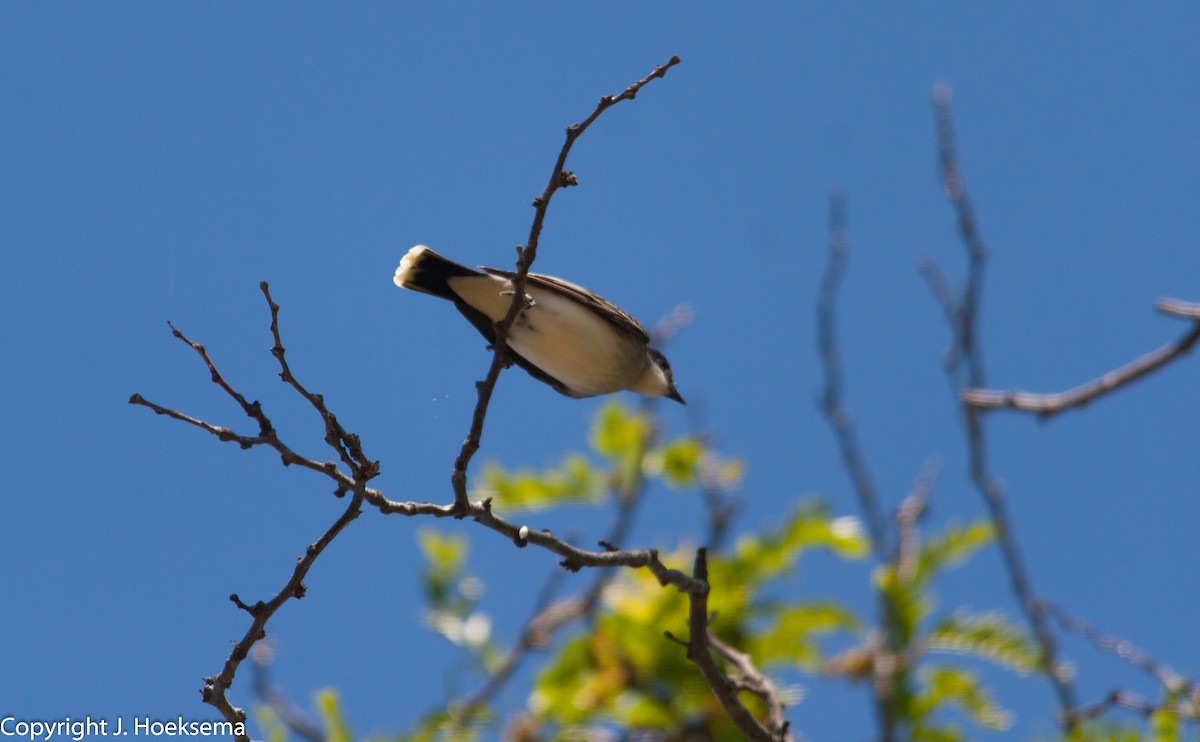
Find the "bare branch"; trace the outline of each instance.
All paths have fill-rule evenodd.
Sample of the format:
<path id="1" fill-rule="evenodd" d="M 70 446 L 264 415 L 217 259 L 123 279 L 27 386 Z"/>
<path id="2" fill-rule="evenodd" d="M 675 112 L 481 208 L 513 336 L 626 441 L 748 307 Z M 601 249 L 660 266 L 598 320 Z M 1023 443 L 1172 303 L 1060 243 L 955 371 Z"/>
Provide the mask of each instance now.
<path id="1" fill-rule="evenodd" d="M 1100 632 L 1097 628 L 1087 622 L 1069 615 L 1061 607 L 1045 601 L 1039 601 L 1037 605 L 1038 610 L 1055 619 L 1064 630 L 1077 634 L 1088 641 L 1100 651 L 1113 654 L 1156 679 L 1169 694 L 1194 695 L 1197 691 L 1197 686 L 1167 665 L 1156 660 L 1135 646 L 1130 641 Z"/>
<path id="2" fill-rule="evenodd" d="M 257 401 L 249 403 L 244 396 L 233 389 L 217 368 L 202 344 L 193 341 L 168 322 L 174 336 L 197 352 L 209 370 L 212 381 L 236 401 L 246 414 L 258 424 L 260 431 L 258 436 L 241 435 L 224 426 L 217 426 L 147 400 L 136 392 L 129 398 L 129 403 L 144 406 L 155 412 L 192 425 L 208 432 L 224 442 L 235 442 L 244 450 L 263 444 L 279 452 L 284 466 L 296 465 L 322 473 L 334 480 L 337 485 L 335 493 L 339 496 L 353 489 L 355 485 L 355 477 L 339 471 L 335 462 L 320 462 L 297 453 L 279 438 L 277 432 Z M 369 469 L 373 478 L 378 472 L 378 462 L 370 462 L 363 458 L 364 472 Z M 330 443 L 340 454 L 344 451 L 340 446 Z M 278 337 L 274 321 L 272 325 L 278 345 Z M 354 437 L 342 431 L 342 435 L 349 439 Z M 319 397 L 315 397 L 318 403 L 324 406 Z"/>
<path id="3" fill-rule="evenodd" d="M 785 707 L 773 682 L 755 666 L 750 655 L 740 651 L 720 640 L 709 630 L 707 638 L 709 646 L 728 662 L 736 667 L 740 676 L 733 682 L 738 690 L 746 690 L 761 698 L 768 708 L 768 729 L 777 730 L 778 735 L 775 739 L 788 740 L 792 738 L 789 729 L 790 725 L 785 716 Z"/>
<path id="4" fill-rule="evenodd" d="M 950 320 L 954 338 L 953 349 L 947 358 L 947 372 L 956 395 L 961 400 L 965 388 L 982 388 L 985 384 L 984 362 L 977 340 L 978 320 L 987 251 L 980 235 L 974 211 L 960 175 L 954 140 L 949 86 L 941 83 L 934 88 L 933 95 L 941 177 L 944 189 L 955 211 L 960 238 L 967 252 L 968 270 L 962 297 L 951 308 L 944 306 L 951 295 L 944 282 L 935 280 L 931 284 Z M 1045 617 L 1035 609 L 1034 593 L 1015 537 L 1002 490 L 989 471 L 984 427 L 979 409 L 962 401 L 961 407 L 968 446 L 969 466 L 972 482 L 984 498 L 1008 575 L 1011 588 L 1041 650 L 1042 668 L 1050 679 L 1058 699 L 1064 731 L 1070 733 L 1077 724 L 1075 691 L 1065 673 L 1059 670 L 1055 638 Z M 938 277 L 941 272 L 928 267 L 924 271 L 927 277 Z"/>
<path id="5" fill-rule="evenodd" d="M 312 405 L 322 418 L 326 429 L 325 441 L 332 448 L 338 452 L 343 462 L 352 469 L 359 468 L 378 473 L 378 462 L 372 462 L 363 453 L 358 436 L 349 433 L 341 426 L 336 417 L 325 405 L 322 395 L 310 393 L 293 375 L 285 358 L 286 350 L 281 340 L 278 323 L 279 306 L 271 297 L 268 283 L 264 281 L 259 284 L 269 306 L 271 317 L 270 329 L 274 342 L 271 352 L 281 366 L 280 378 L 291 386 Z"/>
<path id="6" fill-rule="evenodd" d="M 653 79 L 663 77 L 668 69 L 680 62 L 679 56 L 673 56 L 666 64 L 658 66 L 651 74 L 627 87 L 623 92 L 615 96 L 603 96 L 591 114 L 583 122 L 566 127 L 566 138 L 558 156 L 546 188 L 533 202 L 535 213 L 526 245 L 518 248 L 517 270 L 512 279 L 513 291 L 512 301 L 505 315 L 496 325 L 493 359 L 485 379 L 477 384 L 478 398 L 469 431 L 454 465 L 451 481 L 455 497 L 456 517 L 465 517 L 468 511 L 467 469 L 480 444 L 486 412 L 500 372 L 507 364 L 507 342 L 508 332 L 525 302 L 525 288 L 528 272 L 536 257 L 540 235 L 550 201 L 557 190 L 579 184 L 576 175 L 564 169 L 571 148 L 577 138 L 606 110 L 620 101 L 633 99 L 639 90 Z"/>
<path id="7" fill-rule="evenodd" d="M 1047 418 L 1069 409 L 1086 405 L 1098 398 L 1113 392 L 1163 367 L 1190 352 L 1200 338 L 1200 305 L 1171 299 L 1161 299 L 1157 304 L 1158 309 L 1168 315 L 1192 319 L 1194 323 L 1191 329 L 1175 342 L 1168 343 L 1090 381 L 1064 392 L 1044 394 L 1032 393 L 1018 390 L 1002 391 L 973 388 L 963 391 L 963 400 L 973 407 L 985 410 L 1006 408 L 1035 413 L 1042 418 Z"/>
<path id="8" fill-rule="evenodd" d="M 471 713 L 491 699 L 504 685 L 530 650 L 548 645 L 554 633 L 564 626 L 593 615 L 604 591 L 617 574 L 614 570 L 603 570 L 583 593 L 548 604 L 548 600 L 540 600 L 533 614 L 522 629 L 518 639 L 508 650 L 482 686 L 459 703 L 450 705 L 456 717 L 463 722 L 468 720 Z M 617 504 L 617 516 L 601 544 L 619 544 L 625 541 L 633 524 L 638 505 L 645 491 L 644 459 L 657 434 L 653 433 L 644 440 L 638 455 L 638 465 L 631 468 L 634 475 L 613 489 L 612 495 Z M 548 587 L 555 585 L 557 581 L 553 579 Z"/>
<path id="9" fill-rule="evenodd" d="M 1113 708 L 1123 708 L 1145 717 L 1161 712 L 1165 712 L 1182 720 L 1192 722 L 1200 722 L 1200 701 L 1191 699 L 1175 703 L 1156 703 L 1128 691 L 1113 690 L 1103 700 L 1080 708 L 1077 715 L 1081 719 L 1090 719 L 1101 715 Z"/>
<path id="10" fill-rule="evenodd" d="M 739 688 L 722 674 L 711 654 L 708 624 L 709 619 L 707 606 L 708 588 L 707 557 L 705 548 L 699 548 L 696 554 L 692 578 L 697 582 L 704 585 L 704 589 L 690 593 L 689 627 L 690 637 L 687 643 L 687 656 L 697 667 L 725 712 L 741 732 L 749 739 L 764 742 L 779 742 L 790 739 L 786 721 L 779 727 L 774 727 L 774 715 L 772 715 L 771 728 L 764 727 L 743 705 L 737 695 Z M 667 638 L 675 640 L 668 632 Z"/>
<path id="11" fill-rule="evenodd" d="M 247 610 L 253 617 L 250 627 L 234 647 L 222 670 L 218 675 L 206 678 L 202 693 L 203 701 L 218 709 L 226 719 L 232 722 L 245 722 L 246 716 L 245 711 L 232 705 L 226 695 L 241 662 L 245 660 L 252 646 L 266 636 L 265 625 L 274 614 L 288 599 L 304 597 L 307 589 L 303 581 L 312 565 L 334 538 L 360 514 L 366 488 L 364 482 L 356 487 L 344 512 L 299 558 L 290 578 L 280 591 L 266 603 L 258 602 L 248 609 L 235 594 L 230 596 L 231 601 Z M 238 741 L 247 742 L 249 738 L 241 735 Z"/>
<path id="12" fill-rule="evenodd" d="M 881 562 L 886 561 L 890 552 L 886 522 L 870 472 L 860 446 L 850 413 L 843 403 L 843 376 L 837 342 L 836 299 L 845 270 L 849 246 L 846 225 L 846 197 L 840 189 L 833 189 L 829 196 L 829 258 L 821 281 L 817 304 L 818 346 L 825 375 L 825 387 L 821 400 L 821 407 L 834 432 L 846 471 L 851 479 L 870 533 L 873 549 Z"/>
<path id="13" fill-rule="evenodd" d="M 1161 298 L 1156 303 L 1156 309 L 1160 312 L 1168 315 L 1196 320 L 1200 320 L 1200 303 L 1192 302 L 1188 302 L 1171 298 Z"/>
<path id="14" fill-rule="evenodd" d="M 234 399 L 246 414 L 259 424 L 259 436 L 241 436 L 226 428 L 220 427 L 147 401 L 137 393 L 131 396 L 130 403 L 144 406 L 156 412 L 203 429 L 224 441 L 237 442 L 244 450 L 259 445 L 267 445 L 279 452 L 284 465 L 297 464 L 330 477 L 337 483 L 337 495 L 349 491 L 353 494 L 345 510 L 334 522 L 298 559 L 287 582 L 270 600 L 248 604 L 235 594 L 229 596 L 232 603 L 252 617 L 252 622 L 240 641 L 236 642 L 220 673 L 206 679 L 202 694 L 203 700 L 217 709 L 231 723 L 245 722 L 245 711 L 233 706 L 226 694 L 240 665 L 255 644 L 266 636 L 265 627 L 272 616 L 289 599 L 304 597 L 307 589 L 303 581 L 313 563 L 338 534 L 358 516 L 369 493 L 375 498 L 383 495 L 367 488 L 367 482 L 378 474 L 378 464 L 363 457 L 356 437 L 342 429 L 319 395 L 311 395 L 293 378 L 283 359 L 284 350 L 278 332 L 277 318 L 278 306 L 271 300 L 265 282 L 262 286 L 272 313 L 271 330 L 277 344 L 273 351 L 284 369 L 283 375 L 320 413 L 330 432 L 326 442 L 338 451 L 352 471 L 350 475 L 342 473 L 333 462 L 321 463 L 297 454 L 279 439 L 273 426 L 258 402 L 250 402 L 230 385 L 219 371 L 204 346 L 191 340 L 171 324 L 172 335 L 196 351 L 209 370 L 212 381 Z M 356 453 L 352 458 L 344 455 L 347 450 Z M 241 734 L 240 742 L 247 742 L 248 738 Z"/>

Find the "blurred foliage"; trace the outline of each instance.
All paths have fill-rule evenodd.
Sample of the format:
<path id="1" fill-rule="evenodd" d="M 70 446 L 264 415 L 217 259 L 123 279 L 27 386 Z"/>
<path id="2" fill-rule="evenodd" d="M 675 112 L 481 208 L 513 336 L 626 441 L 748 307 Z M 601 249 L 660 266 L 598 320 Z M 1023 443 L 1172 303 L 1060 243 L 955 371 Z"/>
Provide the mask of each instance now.
<path id="1" fill-rule="evenodd" d="M 996 611 L 938 610 L 932 587 L 941 572 L 962 564 L 994 538 L 988 523 L 951 524 L 922 539 L 917 522 L 897 524 L 903 531 L 899 553 L 873 568 L 870 581 L 879 602 L 879 614 L 868 620 L 833 596 L 807 600 L 779 596 L 780 588 L 807 551 L 822 550 L 841 560 L 859 561 L 871 554 L 871 545 L 857 517 L 833 515 L 819 502 L 801 501 L 765 530 L 742 534 L 728 551 L 709 553 L 711 631 L 723 641 L 749 654 L 759 670 L 773 676 L 788 706 L 802 699 L 800 687 L 779 682 L 798 674 L 874 685 L 899 739 L 949 742 L 974 738 L 978 731 L 1008 729 L 1013 716 L 998 705 L 977 674 L 955 657 L 983 659 L 1022 675 L 1041 671 L 1039 650 L 1024 630 Z M 687 636 L 688 599 L 673 588 L 663 588 L 647 570 L 620 570 L 606 583 L 593 616 L 562 630 L 537 673 L 523 712 L 499 716 L 486 706 L 467 709 L 452 703 L 427 715 L 408 732 L 387 739 L 409 742 L 503 738 L 516 741 L 618 738 L 653 731 L 656 739 L 743 740 L 679 644 L 664 638 L 664 631 Z M 611 402 L 600 408 L 588 437 L 590 451 L 569 453 L 546 469 L 511 471 L 493 462 L 483 469 L 472 497 L 490 497 L 498 512 L 533 511 L 568 505 L 601 508 L 632 501 L 647 486 L 728 494 L 742 480 L 743 463 L 717 455 L 701 437 L 686 435 L 663 441 L 650 416 Z M 469 654 L 481 682 L 500 654 L 488 614 L 479 608 L 485 586 L 468 572 L 468 538 L 427 527 L 419 530 L 426 624 Z M 1147 729 L 1089 722 L 1080 726 L 1069 742 L 1184 739 L 1176 716 L 1154 713 Z M 335 692 L 322 690 L 314 700 L 327 741 L 353 740 Z M 262 707 L 255 716 L 268 742 L 284 742 L 288 728 L 270 708 Z M 684 546 L 659 556 L 667 566 L 690 570 L 695 548 Z M 743 692 L 740 700 L 761 719 L 766 713 L 759 698 Z M 843 648 L 832 655 L 826 645 L 837 640 Z"/>

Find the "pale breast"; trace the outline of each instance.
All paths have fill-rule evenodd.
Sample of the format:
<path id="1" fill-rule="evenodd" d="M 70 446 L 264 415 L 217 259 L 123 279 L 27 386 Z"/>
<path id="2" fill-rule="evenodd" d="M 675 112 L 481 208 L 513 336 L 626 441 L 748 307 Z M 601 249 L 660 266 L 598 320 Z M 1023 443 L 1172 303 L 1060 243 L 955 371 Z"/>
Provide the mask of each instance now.
<path id="1" fill-rule="evenodd" d="M 527 292 L 534 298 L 534 306 L 523 311 L 511 333 L 511 346 L 529 361 L 577 392 L 588 395 L 607 394 L 630 387 L 642 373 L 646 359 L 644 346 L 589 309 L 558 294 L 533 287 Z"/>
<path id="2" fill-rule="evenodd" d="M 511 329 L 509 339 L 511 347 L 528 361 L 575 391 L 585 396 L 605 394 L 629 388 L 641 375 L 646 361 L 644 344 L 625 333 L 590 309 L 555 292 L 529 285 L 525 292 L 534 299 L 534 306 L 524 309 Z M 468 303 L 496 322 L 503 317 L 512 299 L 510 281 L 493 276 L 472 276 L 449 279 L 452 289 Z"/>

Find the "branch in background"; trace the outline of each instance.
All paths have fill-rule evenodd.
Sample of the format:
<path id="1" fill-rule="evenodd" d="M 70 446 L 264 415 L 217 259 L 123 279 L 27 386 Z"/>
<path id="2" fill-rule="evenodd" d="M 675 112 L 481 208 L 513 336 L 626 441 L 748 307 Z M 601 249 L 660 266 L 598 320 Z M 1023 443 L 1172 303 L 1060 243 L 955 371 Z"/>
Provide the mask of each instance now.
<path id="1" fill-rule="evenodd" d="M 704 542 L 711 553 L 721 551 L 727 537 L 728 529 L 741 504 L 723 485 L 713 457 L 707 454 L 708 447 L 712 445 L 714 436 L 706 429 L 703 398 L 691 399 L 687 408 L 689 428 L 693 437 L 704 444 L 705 453 L 698 463 L 698 482 L 707 513 L 707 534 Z M 693 321 L 694 313 L 691 305 L 679 304 L 663 317 L 650 332 L 653 346 L 664 349 L 674 338 Z M 642 409 L 650 411 L 657 402 L 657 398 L 645 398 Z"/>
<path id="2" fill-rule="evenodd" d="M 465 517 L 469 511 L 467 488 L 467 469 L 480 444 L 486 412 L 500 372 L 507 364 L 507 342 L 508 332 L 525 302 L 525 286 L 529 270 L 536 257 L 541 230 L 550 201 L 557 190 L 579 184 L 576 176 L 564 166 L 573 143 L 605 110 L 622 101 L 633 99 L 639 90 L 654 79 L 663 77 L 668 69 L 682 61 L 675 55 L 666 64 L 658 66 L 651 74 L 627 87 L 623 92 L 615 96 L 603 96 L 591 114 L 582 122 L 566 127 L 566 138 L 555 163 L 549 182 L 541 195 L 534 199 L 535 214 L 526 246 L 518 248 L 517 270 L 512 279 L 513 297 L 506 314 L 496 325 L 493 360 L 485 379 L 477 384 L 478 397 L 469 432 L 455 461 L 451 479 L 455 499 L 456 517 Z"/>
<path id="3" fill-rule="evenodd" d="M 273 650 L 268 642 L 259 642 L 250 654 L 252 679 L 255 692 L 274 712 L 286 727 L 309 742 L 326 742 L 326 736 L 319 724 L 294 702 L 276 685 L 270 681 L 270 665 L 273 659 Z"/>
<path id="4" fill-rule="evenodd" d="M 821 398 L 821 407 L 834 433 L 844 467 L 851 480 L 869 532 L 874 553 L 881 564 L 902 557 L 902 553 L 893 554 L 889 528 L 864 456 L 861 450 L 851 416 L 842 399 L 844 379 L 837 343 L 836 307 L 837 297 L 845 272 L 849 249 L 847 233 L 846 198 L 843 190 L 834 188 L 828 196 L 829 258 L 821 282 L 817 300 L 818 348 L 825 376 L 825 388 Z M 880 614 L 878 635 L 869 644 L 867 660 L 874 676 L 872 687 L 874 705 L 882 742 L 891 742 L 895 737 L 897 721 L 893 702 L 897 620 L 896 609 L 888 595 L 881 592 L 879 610 Z M 904 546 L 902 533 L 898 550 Z"/>
<path id="5" fill-rule="evenodd" d="M 667 638 L 681 644 L 687 648 L 687 658 L 695 664 L 724 710 L 734 724 L 749 739 L 761 742 L 781 742 L 792 739 L 788 727 L 788 722 L 782 720 L 781 710 L 778 725 L 774 707 L 783 707 L 776 695 L 768 701 L 768 707 L 772 709 L 768 727 L 763 727 L 743 705 L 736 694 L 744 687 L 725 678 L 711 654 L 710 649 L 709 617 L 707 608 L 708 588 L 707 556 L 705 548 L 699 548 L 696 554 L 693 571 L 693 579 L 705 585 L 706 589 L 689 594 L 689 625 L 690 639 L 686 642 L 677 639 L 669 632 L 663 632 Z M 758 685 L 757 693 L 764 693 L 773 688 L 769 683 Z"/>
<path id="6" fill-rule="evenodd" d="M 956 397 L 960 400 L 968 446 L 969 465 L 972 482 L 984 498 L 1009 578 L 1011 588 L 1040 648 L 1043 668 L 1052 682 L 1058 701 L 1065 733 L 1071 734 L 1078 723 L 1075 691 L 1065 673 L 1060 671 L 1055 638 L 1044 615 L 1035 608 L 1035 598 L 1015 535 L 1001 488 L 989 472 L 985 434 L 980 410 L 962 400 L 964 389 L 985 387 L 984 363 L 977 341 L 978 318 L 987 252 L 980 234 L 975 214 L 960 175 L 954 140 L 949 86 L 939 83 L 933 91 L 941 180 L 956 215 L 959 233 L 968 257 L 967 279 L 960 298 L 956 301 L 941 273 L 930 260 L 923 271 L 931 285 L 950 322 L 954 336 L 953 349 L 947 358 L 947 372 Z"/>
<path id="7" fill-rule="evenodd" d="M 836 322 L 836 306 L 837 296 L 845 270 L 849 248 L 847 236 L 846 201 L 844 192 L 836 188 L 829 194 L 829 258 L 820 286 L 817 305 L 818 346 L 825 376 L 825 388 L 821 398 L 821 407 L 834 432 L 845 468 L 851 479 L 870 533 L 873 548 L 878 559 L 882 562 L 888 561 L 890 551 L 886 519 L 879 503 L 877 492 L 860 447 L 849 411 L 843 404 L 843 375 L 837 343 Z"/>
<path id="8" fill-rule="evenodd" d="M 1169 666 L 1156 660 L 1126 640 L 1103 633 L 1087 622 L 1072 616 L 1056 605 L 1040 600 L 1037 606 L 1038 610 L 1053 618 L 1065 630 L 1083 637 L 1100 651 L 1113 654 L 1156 679 L 1168 693 L 1190 697 L 1193 703 L 1200 706 L 1200 687 L 1177 672 Z"/>
<path id="9" fill-rule="evenodd" d="M 1200 721 L 1200 701 L 1193 700 L 1169 704 L 1156 703 L 1135 694 L 1121 690 L 1113 690 L 1100 701 L 1078 709 L 1078 716 L 1083 719 L 1095 718 L 1114 708 L 1123 708 L 1147 717 L 1164 712 L 1185 721 L 1195 722 Z"/>
<path id="10" fill-rule="evenodd" d="M 1200 339 L 1200 304 L 1166 298 L 1158 300 L 1156 307 L 1161 313 L 1193 320 L 1193 327 L 1177 341 L 1168 343 L 1093 380 L 1061 393 L 1039 394 L 1016 390 L 1002 391 L 973 388 L 963 391 L 963 398 L 966 403 L 978 409 L 1000 409 L 1007 408 L 1035 413 L 1042 418 L 1047 418 L 1071 408 L 1083 406 L 1100 397 L 1115 391 L 1187 354 Z"/>

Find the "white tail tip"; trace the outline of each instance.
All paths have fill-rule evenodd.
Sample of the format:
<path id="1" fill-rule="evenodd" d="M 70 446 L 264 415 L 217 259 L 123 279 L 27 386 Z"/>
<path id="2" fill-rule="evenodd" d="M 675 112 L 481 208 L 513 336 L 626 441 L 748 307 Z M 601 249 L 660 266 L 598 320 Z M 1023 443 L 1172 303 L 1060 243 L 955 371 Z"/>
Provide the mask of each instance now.
<path id="1" fill-rule="evenodd" d="M 409 250 L 401 260 L 394 274 L 393 281 L 397 287 L 404 288 L 409 279 L 409 274 L 413 266 L 419 259 L 424 252 L 428 250 L 427 246 L 423 245 L 416 245 Z"/>

